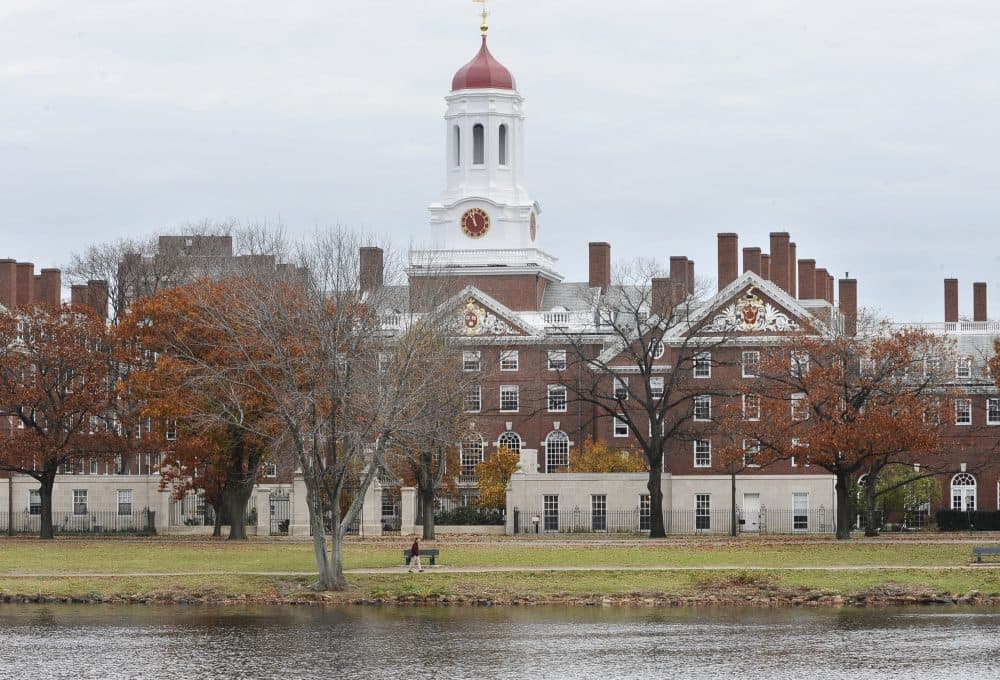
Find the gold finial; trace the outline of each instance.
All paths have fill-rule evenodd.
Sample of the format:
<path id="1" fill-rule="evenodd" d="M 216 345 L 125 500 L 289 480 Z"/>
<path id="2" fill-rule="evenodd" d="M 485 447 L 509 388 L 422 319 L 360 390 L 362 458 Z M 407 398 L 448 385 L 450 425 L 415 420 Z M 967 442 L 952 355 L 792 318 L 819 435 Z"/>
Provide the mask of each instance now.
<path id="1" fill-rule="evenodd" d="M 488 30 L 487 17 L 488 19 L 489 13 L 486 7 L 486 0 L 473 0 L 474 4 L 475 3 L 483 5 L 481 15 L 482 22 L 480 28 L 482 37 L 486 37 Z"/>

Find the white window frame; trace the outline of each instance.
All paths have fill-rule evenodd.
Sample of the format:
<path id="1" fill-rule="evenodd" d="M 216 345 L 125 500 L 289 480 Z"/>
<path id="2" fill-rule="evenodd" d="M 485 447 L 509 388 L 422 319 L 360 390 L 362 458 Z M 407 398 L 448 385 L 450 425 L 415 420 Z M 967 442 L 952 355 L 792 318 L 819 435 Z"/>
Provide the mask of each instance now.
<path id="1" fill-rule="evenodd" d="M 567 365 L 566 350 L 548 350 L 547 355 L 547 367 L 549 371 L 559 371 L 566 370 Z"/>
<path id="2" fill-rule="evenodd" d="M 505 413 L 515 413 L 519 411 L 519 385 L 500 385 L 500 412 Z M 507 408 L 505 408 L 505 391 L 508 395 L 512 394 L 514 404 L 513 408 L 509 408 L 511 399 L 508 398 Z"/>
<path id="3" fill-rule="evenodd" d="M 613 438 L 625 438 L 629 436 L 629 429 L 627 421 L 624 420 L 622 416 L 618 415 L 613 417 Z"/>
<path id="4" fill-rule="evenodd" d="M 558 494 L 545 494 L 542 499 L 543 503 L 543 523 L 542 530 L 546 532 L 559 532 L 559 498 Z"/>
<path id="5" fill-rule="evenodd" d="M 792 527 L 793 531 L 809 531 L 809 494 L 805 492 L 794 492 L 792 495 Z M 797 501 L 804 498 L 804 503 L 801 509 L 797 506 Z"/>
<path id="6" fill-rule="evenodd" d="M 479 413 L 482 409 L 482 389 L 481 385 L 474 385 L 468 387 L 463 406 L 466 413 Z"/>
<path id="7" fill-rule="evenodd" d="M 617 376 L 613 376 L 614 383 L 613 390 L 613 395 L 616 400 L 621 401 L 627 401 L 629 397 L 629 390 L 628 386 L 629 382 L 628 377 Z"/>
<path id="8" fill-rule="evenodd" d="M 276 478 L 278 473 L 277 464 L 272 462 L 264 462 L 264 476 L 267 478 Z"/>
<path id="9" fill-rule="evenodd" d="M 699 352 L 694 355 L 693 362 L 693 377 L 699 379 L 707 379 L 712 377 L 712 361 L 711 352 Z"/>
<path id="10" fill-rule="evenodd" d="M 742 394 L 743 420 L 748 421 L 759 421 L 761 416 L 761 399 L 760 395 L 752 394 Z"/>
<path id="11" fill-rule="evenodd" d="M 500 355 L 500 370 L 504 372 L 515 372 L 519 370 L 519 350 L 501 350 Z"/>
<path id="12" fill-rule="evenodd" d="M 710 422 L 712 419 L 712 412 L 711 395 L 698 395 L 693 398 L 692 420 L 696 422 Z M 705 412 L 699 417 L 699 410 Z"/>
<path id="13" fill-rule="evenodd" d="M 547 435 L 544 443 L 545 453 L 545 464 L 547 473 L 554 472 L 556 468 L 567 468 L 569 463 L 569 451 L 571 443 L 567 434 L 561 430 L 554 430 Z M 565 445 L 565 451 L 550 451 L 550 446 L 556 443 Z"/>
<path id="14" fill-rule="evenodd" d="M 797 350 L 792 350 L 790 357 L 790 372 L 793 377 L 801 377 L 808 374 L 810 366 L 810 357 L 808 352 Z"/>
<path id="15" fill-rule="evenodd" d="M 73 507 L 73 515 L 76 516 L 88 515 L 88 489 L 72 489 Z"/>
<path id="16" fill-rule="evenodd" d="M 654 360 L 660 359 L 664 356 L 665 352 L 665 346 L 661 339 L 656 339 L 651 342 L 650 353 Z"/>
<path id="17" fill-rule="evenodd" d="M 131 516 L 134 503 L 134 495 L 132 489 L 118 489 L 116 495 L 116 507 L 118 516 Z M 127 511 L 123 513 L 123 508 L 127 509 Z"/>
<path id="18" fill-rule="evenodd" d="M 474 351 L 468 350 L 463 352 L 463 372 L 477 372 L 481 370 L 481 355 L 480 351 Z"/>
<path id="19" fill-rule="evenodd" d="M 996 397 L 987 398 L 986 408 L 987 424 L 990 425 L 1000 425 L 1000 398 Z"/>
<path id="20" fill-rule="evenodd" d="M 950 485 L 951 499 L 950 506 L 952 510 L 969 511 L 975 511 L 977 508 L 977 491 L 978 482 L 972 474 L 964 472 L 953 475 Z M 958 480 L 963 483 L 957 484 Z"/>
<path id="21" fill-rule="evenodd" d="M 742 351 L 741 360 L 741 378 L 757 378 L 760 374 L 760 352 L 755 350 Z M 748 366 L 752 366 L 752 370 L 748 371 Z"/>
<path id="22" fill-rule="evenodd" d="M 650 392 L 651 399 L 660 399 L 664 396 L 665 382 L 665 378 L 662 376 L 651 376 L 649 380 Z"/>
<path id="23" fill-rule="evenodd" d="M 711 468 L 712 462 L 712 452 L 711 439 L 698 439 L 693 442 L 693 453 L 694 459 L 693 467 L 698 468 Z"/>
<path id="24" fill-rule="evenodd" d="M 810 415 L 807 405 L 806 394 L 801 392 L 790 395 L 791 420 L 798 422 L 808 420 Z"/>
<path id="25" fill-rule="evenodd" d="M 758 460 L 762 449 L 761 440 L 754 438 L 746 438 L 742 441 L 744 454 L 743 457 L 744 466 L 748 468 L 759 468 L 761 463 L 752 461 Z"/>
<path id="26" fill-rule="evenodd" d="M 475 466 L 483 461 L 485 457 L 485 448 L 484 441 L 481 435 L 476 432 L 465 437 L 460 443 L 460 457 L 459 462 L 461 476 L 475 476 Z"/>
<path id="27" fill-rule="evenodd" d="M 972 377 L 972 356 L 961 356 L 956 361 L 956 366 L 955 377 L 961 379 L 967 379 Z"/>
<path id="28" fill-rule="evenodd" d="M 711 531 L 711 493 L 696 493 L 694 499 L 694 529 L 697 531 Z M 703 527 L 698 525 L 703 523 Z M 704 520 L 702 523 L 698 520 Z"/>
<path id="29" fill-rule="evenodd" d="M 955 399 L 955 426 L 968 426 L 972 424 L 972 400 L 968 398 L 961 398 L 959 399 Z"/>
<path id="30" fill-rule="evenodd" d="M 496 444 L 497 448 L 506 447 L 508 451 L 520 453 L 523 443 L 521 437 L 515 432 L 511 430 L 506 430 L 499 435 Z M 513 446 L 508 444 L 513 442 Z"/>
<path id="31" fill-rule="evenodd" d="M 567 389 L 565 385 L 547 385 L 547 412 L 562 413 L 567 411 L 568 399 Z"/>
<path id="32" fill-rule="evenodd" d="M 607 532 L 607 496 L 604 494 L 591 494 L 591 530 L 597 532 Z"/>
<path id="33" fill-rule="evenodd" d="M 36 515 L 41 515 L 42 509 L 41 490 L 40 489 L 28 489 L 28 514 L 33 516 Z"/>
<path id="34" fill-rule="evenodd" d="M 165 431 L 164 432 L 166 441 L 176 441 L 177 437 L 176 420 L 167 419 L 164 424 Z"/>

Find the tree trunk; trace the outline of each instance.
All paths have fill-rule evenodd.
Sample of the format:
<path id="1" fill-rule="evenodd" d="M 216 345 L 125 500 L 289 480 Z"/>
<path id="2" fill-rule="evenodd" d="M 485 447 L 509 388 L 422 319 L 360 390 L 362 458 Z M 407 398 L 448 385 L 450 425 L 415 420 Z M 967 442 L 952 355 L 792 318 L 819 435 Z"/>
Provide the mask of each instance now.
<path id="1" fill-rule="evenodd" d="M 423 516 L 422 520 L 423 531 L 422 536 L 424 540 L 435 540 L 434 509 L 434 491 L 431 487 L 430 489 L 421 489 L 420 493 Z"/>
<path id="2" fill-rule="evenodd" d="M 44 474 L 39 480 L 40 484 L 41 515 L 40 518 L 40 539 L 54 539 L 54 533 L 52 511 L 52 494 L 55 475 Z"/>
<path id="3" fill-rule="evenodd" d="M 836 536 L 837 540 L 850 540 L 850 506 L 848 501 L 849 497 L 849 475 L 844 472 L 836 472 L 836 497 L 837 501 L 836 524 Z"/>
<path id="4" fill-rule="evenodd" d="M 869 472 L 865 479 L 865 494 L 866 506 L 865 510 L 866 516 L 865 537 L 871 537 L 877 536 L 880 523 L 877 520 L 877 510 L 876 506 L 877 500 L 876 491 L 881 467 L 873 467 Z"/>
<path id="5" fill-rule="evenodd" d="M 330 493 L 329 500 L 332 508 L 330 567 L 331 584 L 329 590 L 340 591 L 346 590 L 347 586 L 346 578 L 343 572 L 343 547 L 342 522 L 339 493 Z"/>
<path id="6" fill-rule="evenodd" d="M 311 476 L 304 478 L 307 489 L 307 503 L 309 510 L 309 518 L 313 542 L 314 551 L 318 572 L 318 582 L 312 587 L 316 590 L 323 591 L 333 590 L 333 578 L 332 567 L 325 546 L 325 529 L 323 521 L 322 506 L 318 492 L 315 488 L 316 482 Z"/>
<path id="7" fill-rule="evenodd" d="M 214 518 L 213 537 L 221 537 L 221 528 L 223 520 L 223 506 L 221 502 L 218 504 L 211 504 L 214 512 Z"/>
<path id="8" fill-rule="evenodd" d="M 731 536 L 736 537 L 738 533 L 738 521 L 736 501 L 736 475 L 735 470 L 730 473 L 731 481 Z"/>
<path id="9" fill-rule="evenodd" d="M 230 522 L 230 529 L 228 540 L 247 540 L 246 525 L 246 508 L 253 491 L 253 483 L 228 484 L 224 496 L 224 501 L 226 505 Z"/>
<path id="10" fill-rule="evenodd" d="M 664 538 L 666 534 L 664 522 L 663 507 L 663 497 L 661 483 L 662 463 L 650 466 L 649 476 L 647 486 L 650 498 L 650 529 L 649 538 Z"/>

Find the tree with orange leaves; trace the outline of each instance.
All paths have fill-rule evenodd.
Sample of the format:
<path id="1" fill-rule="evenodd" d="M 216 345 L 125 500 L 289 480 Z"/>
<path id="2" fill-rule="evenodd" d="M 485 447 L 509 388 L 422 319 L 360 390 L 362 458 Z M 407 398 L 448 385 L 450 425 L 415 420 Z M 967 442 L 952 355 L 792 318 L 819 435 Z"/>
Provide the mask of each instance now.
<path id="1" fill-rule="evenodd" d="M 850 506 L 848 493 L 852 479 L 866 473 L 866 488 L 874 495 L 879 473 L 893 463 L 912 463 L 916 456 L 934 455 L 942 451 L 942 405 L 947 390 L 942 368 L 951 349 L 946 340 L 922 330 L 893 328 L 881 321 L 861 323 L 857 336 L 796 335 L 761 355 L 760 375 L 735 390 L 719 431 L 730 433 L 721 453 L 725 460 L 740 463 L 767 464 L 777 460 L 799 457 L 832 473 L 836 479 L 837 515 L 837 539 L 850 538 Z M 874 527 L 874 518 L 869 518 L 869 526 Z"/>
<path id="2" fill-rule="evenodd" d="M 581 448 L 570 456 L 569 467 L 569 472 L 598 472 L 603 473 L 644 472 L 648 471 L 648 465 L 644 456 L 636 452 L 611 446 L 606 442 L 595 442 L 589 435 Z"/>
<path id="3" fill-rule="evenodd" d="M 63 467 L 77 469 L 87 461 L 108 461 L 121 451 L 122 441 L 119 424 L 113 416 L 117 377 L 114 353 L 103 321 L 89 309 L 72 309 L 68 306 L 52 307 L 39 305 L 10 310 L 0 306 L 0 419 L 9 423 L 10 431 L 0 438 L 0 470 L 30 476 L 40 483 L 41 513 L 40 536 L 44 539 L 53 539 L 52 492 L 57 472 Z"/>

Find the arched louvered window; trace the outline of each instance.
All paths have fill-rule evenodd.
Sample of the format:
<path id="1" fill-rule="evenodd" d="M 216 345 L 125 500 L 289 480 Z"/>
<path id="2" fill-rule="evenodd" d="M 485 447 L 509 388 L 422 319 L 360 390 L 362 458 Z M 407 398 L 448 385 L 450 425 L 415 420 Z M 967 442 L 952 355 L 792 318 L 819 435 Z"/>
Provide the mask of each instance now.
<path id="1" fill-rule="evenodd" d="M 498 159 L 499 165 L 504 166 L 508 165 L 508 129 L 506 124 L 501 124 L 499 128 Z"/>
<path id="2" fill-rule="evenodd" d="M 473 165 L 482 165 L 485 161 L 485 147 L 484 128 L 482 124 L 476 124 L 473 128 Z"/>

